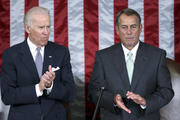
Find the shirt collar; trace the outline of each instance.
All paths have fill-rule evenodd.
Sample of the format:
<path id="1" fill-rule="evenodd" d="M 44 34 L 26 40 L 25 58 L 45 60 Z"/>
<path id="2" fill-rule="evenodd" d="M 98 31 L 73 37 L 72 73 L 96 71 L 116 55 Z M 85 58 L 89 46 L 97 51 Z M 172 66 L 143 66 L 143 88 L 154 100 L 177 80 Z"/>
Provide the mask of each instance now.
<path id="1" fill-rule="evenodd" d="M 133 55 L 133 61 L 135 61 L 137 51 L 139 46 L 139 41 L 132 50 L 129 50 L 121 43 L 124 53 L 125 57 L 125 60 L 127 60 L 127 55 L 130 51 Z"/>
<path id="2" fill-rule="evenodd" d="M 30 40 L 28 36 L 27 41 L 27 42 L 31 52 L 34 52 L 32 53 L 36 52 L 36 50 L 37 46 L 31 41 Z M 45 49 L 44 45 L 43 48 L 42 46 L 40 52 L 42 52 L 43 51 L 44 53 L 44 47 Z"/>
<path id="3" fill-rule="evenodd" d="M 37 51 L 36 49 L 37 47 L 33 42 L 32 44 L 32 40 L 31 42 L 28 36 L 27 41 L 27 43 L 28 45 L 33 58 L 35 60 L 36 55 Z M 45 46 L 41 47 L 40 53 L 41 53 L 43 60 L 44 58 L 44 52 Z"/>

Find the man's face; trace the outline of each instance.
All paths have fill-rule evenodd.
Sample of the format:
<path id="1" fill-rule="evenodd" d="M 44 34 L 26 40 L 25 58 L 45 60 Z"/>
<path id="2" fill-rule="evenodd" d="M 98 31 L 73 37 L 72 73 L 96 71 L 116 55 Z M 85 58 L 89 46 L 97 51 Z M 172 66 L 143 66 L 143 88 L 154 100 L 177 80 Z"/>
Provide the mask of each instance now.
<path id="1" fill-rule="evenodd" d="M 116 31 L 120 38 L 122 43 L 126 48 L 130 50 L 138 43 L 140 34 L 142 30 L 142 25 L 139 25 L 139 23 L 138 19 L 136 15 L 132 15 L 128 16 L 126 14 L 122 14 L 119 18 L 119 26 L 116 26 Z"/>
<path id="2" fill-rule="evenodd" d="M 48 41 L 50 33 L 50 16 L 47 14 L 33 14 L 32 17 L 32 26 L 30 26 L 26 25 L 26 31 L 28 34 L 29 39 L 38 47 L 41 47 L 46 45 Z"/>

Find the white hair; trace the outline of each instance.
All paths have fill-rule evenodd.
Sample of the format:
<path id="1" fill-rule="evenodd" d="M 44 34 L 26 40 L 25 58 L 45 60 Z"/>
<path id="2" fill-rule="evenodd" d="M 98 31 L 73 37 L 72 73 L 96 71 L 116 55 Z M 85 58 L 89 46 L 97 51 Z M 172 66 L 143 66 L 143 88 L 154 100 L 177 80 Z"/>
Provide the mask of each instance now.
<path id="1" fill-rule="evenodd" d="M 32 26 L 32 15 L 35 14 L 48 14 L 50 16 L 49 10 L 45 8 L 41 7 L 36 7 L 38 6 L 34 7 L 28 10 L 29 11 L 25 14 L 24 19 L 24 25 L 26 25 L 26 24 L 30 26 Z"/>

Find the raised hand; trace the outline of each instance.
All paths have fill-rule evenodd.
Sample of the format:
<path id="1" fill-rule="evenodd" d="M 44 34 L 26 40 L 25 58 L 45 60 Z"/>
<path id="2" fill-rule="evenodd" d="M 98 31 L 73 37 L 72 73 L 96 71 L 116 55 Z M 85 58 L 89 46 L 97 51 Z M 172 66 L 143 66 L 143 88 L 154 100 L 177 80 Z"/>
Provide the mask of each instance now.
<path id="1" fill-rule="evenodd" d="M 137 104 L 145 106 L 146 104 L 146 100 L 138 94 L 136 94 L 132 92 L 128 91 L 126 95 L 127 97 L 127 99 L 131 99 L 132 100 Z"/>
<path id="2" fill-rule="evenodd" d="M 54 82 L 55 76 L 55 72 L 52 71 L 52 66 L 50 65 L 49 64 L 48 71 L 45 72 L 41 78 L 40 81 L 39 85 L 40 91 L 42 91 L 46 88 L 47 88 L 51 87 L 53 80 Z"/>
<path id="3" fill-rule="evenodd" d="M 114 97 L 114 101 L 116 105 L 120 108 L 124 110 L 130 114 L 131 112 L 131 110 L 126 107 L 120 94 L 118 94 Z"/>

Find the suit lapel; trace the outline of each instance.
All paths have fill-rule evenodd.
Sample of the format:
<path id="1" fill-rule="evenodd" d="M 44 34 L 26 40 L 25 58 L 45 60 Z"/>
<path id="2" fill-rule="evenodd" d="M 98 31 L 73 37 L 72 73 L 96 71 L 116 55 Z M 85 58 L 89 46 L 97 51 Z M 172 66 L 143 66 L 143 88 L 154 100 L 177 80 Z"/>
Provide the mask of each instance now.
<path id="1" fill-rule="evenodd" d="M 123 85 L 122 85 L 124 88 L 124 90 L 128 90 L 130 89 L 130 85 L 127 72 L 125 58 L 123 50 L 121 44 L 118 44 L 116 49 L 117 49 L 112 57 L 113 57 L 113 61 L 114 65 L 119 73 L 120 73 L 120 77 L 123 82 L 122 81 Z"/>
<path id="2" fill-rule="evenodd" d="M 141 41 L 140 44 L 140 45 L 138 49 L 135 62 L 134 67 L 134 71 L 132 79 L 131 88 L 132 91 L 134 91 L 136 87 L 138 82 L 139 82 L 140 78 L 140 76 L 144 75 L 142 74 L 144 70 L 148 60 L 147 59 L 146 54 L 143 52 L 145 52 L 144 49 L 144 45 Z"/>
<path id="3" fill-rule="evenodd" d="M 25 66 L 27 69 L 28 71 L 29 69 L 29 73 L 32 73 L 32 75 L 35 79 L 37 82 L 39 79 L 39 78 L 35 63 L 34 62 L 33 58 L 27 43 L 27 40 L 26 40 L 22 43 L 21 52 L 20 50 L 22 57 L 22 61 Z"/>
<path id="4" fill-rule="evenodd" d="M 48 66 L 51 65 L 52 65 L 53 68 L 53 56 L 54 58 L 53 53 L 53 49 L 51 45 L 49 43 L 48 41 L 48 43 L 45 47 L 44 56 L 43 68 L 43 72 L 44 74 L 47 70 L 48 72 Z"/>
<path id="5" fill-rule="evenodd" d="M 53 63 L 56 62 L 52 60 L 55 60 L 54 52 L 52 52 L 56 49 L 54 48 L 53 47 L 50 43 L 49 41 L 48 43 L 45 47 L 44 56 L 43 68 L 43 72 L 44 74 L 47 70 L 48 72 L 48 68 L 50 64 L 53 68 Z M 41 103 L 42 107 L 41 105 L 44 115 L 47 115 L 50 111 L 53 106 L 55 102 L 55 101 L 48 102 L 50 101 L 44 97 L 42 97 L 41 99 Z"/>
<path id="6" fill-rule="evenodd" d="M 26 40 L 25 40 L 22 45 L 21 49 L 22 49 L 21 51 L 23 64 L 24 64 L 27 69 L 28 69 L 31 74 L 32 72 L 32 74 L 36 81 L 39 81 L 39 78 L 35 63 L 34 61 L 31 53 Z M 53 49 L 49 43 L 45 46 L 44 56 L 43 69 L 43 73 L 48 70 L 48 66 L 51 65 L 52 65 L 53 61 L 52 62 L 53 54 L 52 56 Z"/>

